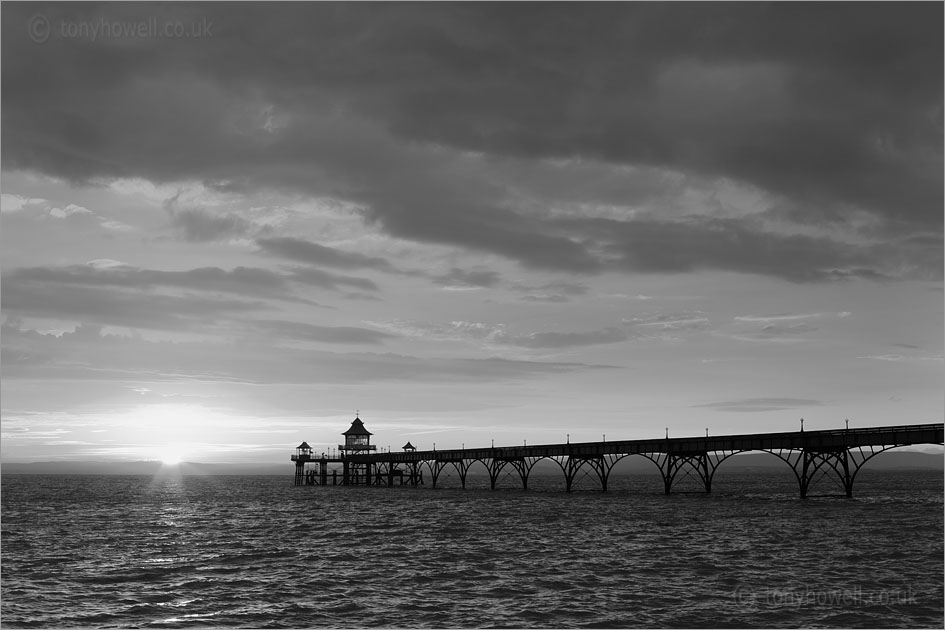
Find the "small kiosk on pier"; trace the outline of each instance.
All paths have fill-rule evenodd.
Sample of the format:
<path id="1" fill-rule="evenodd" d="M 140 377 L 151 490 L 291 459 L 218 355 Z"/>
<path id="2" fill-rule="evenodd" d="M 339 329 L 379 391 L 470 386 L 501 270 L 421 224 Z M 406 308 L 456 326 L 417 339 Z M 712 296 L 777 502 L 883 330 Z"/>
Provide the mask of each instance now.
<path id="1" fill-rule="evenodd" d="M 357 413 L 356 417 L 349 428 L 341 434 L 345 437 L 344 443 L 338 445 L 337 455 L 332 457 L 323 452 L 319 455 L 314 454 L 311 446 L 306 442 L 302 442 L 290 458 L 295 464 L 295 485 L 393 485 L 396 477 L 403 486 L 406 471 L 392 462 L 378 461 L 374 453 L 377 447 L 371 443 L 372 433 L 367 430 Z M 423 483 L 422 474 L 415 465 L 407 465 L 406 478 L 414 485 Z M 404 452 L 413 452 L 417 449 L 408 442 L 404 447 Z"/>

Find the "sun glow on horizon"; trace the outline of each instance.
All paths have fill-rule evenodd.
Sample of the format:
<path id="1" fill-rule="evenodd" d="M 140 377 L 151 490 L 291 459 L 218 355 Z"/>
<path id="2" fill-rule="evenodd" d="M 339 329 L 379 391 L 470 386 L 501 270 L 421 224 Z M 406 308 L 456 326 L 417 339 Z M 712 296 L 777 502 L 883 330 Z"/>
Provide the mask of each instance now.
<path id="1" fill-rule="evenodd" d="M 183 452 L 174 448 L 168 448 L 162 450 L 158 453 L 158 457 L 164 466 L 176 466 L 183 462 L 184 458 Z"/>

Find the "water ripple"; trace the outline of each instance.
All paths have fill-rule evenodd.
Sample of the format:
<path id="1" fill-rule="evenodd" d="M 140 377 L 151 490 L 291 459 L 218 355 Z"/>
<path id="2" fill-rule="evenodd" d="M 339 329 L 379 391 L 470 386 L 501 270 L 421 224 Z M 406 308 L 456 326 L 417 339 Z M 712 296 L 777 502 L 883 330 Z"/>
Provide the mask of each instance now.
<path id="1" fill-rule="evenodd" d="M 869 479 L 855 500 L 797 499 L 789 479 L 731 475 L 716 482 L 732 492 L 670 496 L 640 491 L 653 485 L 650 479 L 616 479 L 609 493 L 560 492 L 558 480 L 531 479 L 529 492 L 414 488 L 293 488 L 290 477 L 58 477 L 5 475 L 2 479 L 2 615 L 4 627 L 466 627 L 941 627 L 943 618 L 942 478 L 937 474 L 883 472 Z"/>

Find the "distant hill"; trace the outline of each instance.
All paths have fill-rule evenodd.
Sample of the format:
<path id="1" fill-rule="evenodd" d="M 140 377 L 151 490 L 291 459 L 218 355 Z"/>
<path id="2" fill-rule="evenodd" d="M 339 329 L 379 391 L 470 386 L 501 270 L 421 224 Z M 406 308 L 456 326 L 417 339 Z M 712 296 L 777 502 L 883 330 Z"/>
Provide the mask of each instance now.
<path id="1" fill-rule="evenodd" d="M 0 474 L 54 474 L 58 475 L 79 474 L 150 475 L 178 472 L 185 475 L 271 475 L 291 477 L 294 473 L 294 466 L 288 461 L 284 464 L 265 463 L 261 464 L 216 464 L 185 462 L 168 469 L 158 461 L 98 462 L 59 461 L 55 462 L 0 463 Z M 911 469 L 945 470 L 945 454 L 910 451 L 888 451 L 875 456 L 866 465 L 866 470 Z M 784 462 L 767 453 L 746 453 L 733 456 L 722 464 L 720 472 L 750 468 L 763 469 L 774 469 L 786 466 Z M 641 457 L 631 457 L 620 462 L 613 473 L 617 474 L 658 473 L 653 463 Z M 537 463 L 531 474 L 561 474 L 560 469 L 556 463 L 547 460 Z M 470 474 L 484 474 L 482 467 L 477 465 Z"/>
<path id="2" fill-rule="evenodd" d="M 0 474 L 54 474 L 59 475 L 74 474 L 141 475 L 154 475 L 180 472 L 185 475 L 271 475 L 290 476 L 294 475 L 294 466 L 290 461 L 283 464 L 215 464 L 184 462 L 172 467 L 165 467 L 161 462 L 151 461 L 109 462 L 56 461 L 52 462 L 17 463 L 0 463 Z"/>

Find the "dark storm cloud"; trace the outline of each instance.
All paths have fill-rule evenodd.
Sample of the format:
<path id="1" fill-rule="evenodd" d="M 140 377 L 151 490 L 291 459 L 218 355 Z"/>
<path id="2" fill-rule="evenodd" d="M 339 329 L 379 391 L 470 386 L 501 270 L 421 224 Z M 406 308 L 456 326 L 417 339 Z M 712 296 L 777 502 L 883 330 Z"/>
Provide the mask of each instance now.
<path id="1" fill-rule="evenodd" d="M 775 234 L 736 220 L 675 223 L 661 217 L 609 223 L 615 234 L 601 235 L 598 224 L 574 223 L 566 230 L 534 206 L 523 213 L 509 160 L 594 162 L 743 183 L 789 204 L 794 222 L 812 226 L 857 207 L 878 219 L 874 237 L 927 235 L 941 251 L 943 73 L 941 3 L 881 3 L 333 4 L 43 5 L 3 5 L 2 110 L 4 168 L 34 170 L 74 180 L 136 175 L 156 182 L 195 178 L 226 189 L 289 188 L 306 194 L 344 198 L 363 207 L 364 216 L 395 236 L 491 251 L 533 267 L 585 272 L 613 269 L 672 271 L 707 268 L 754 272 L 795 280 L 823 280 L 846 276 L 942 275 L 925 245 L 907 241 L 888 246 L 887 270 L 869 262 L 870 249 L 839 242 Z M 138 20 L 152 17 L 213 22 L 212 37 L 197 39 L 65 39 L 55 29 L 64 20 Z M 246 226 L 194 215 L 185 231 L 190 239 L 239 232 Z M 326 264 L 324 251 L 278 240 L 268 245 L 286 258 Z M 578 202 L 631 203 L 636 195 L 619 187 L 590 188 Z M 39 45 L 28 38 L 27 23 L 38 12 L 54 26 L 49 41 Z M 554 178 L 544 166 L 529 181 L 536 187 Z M 576 201 L 565 192 L 551 196 Z"/>

